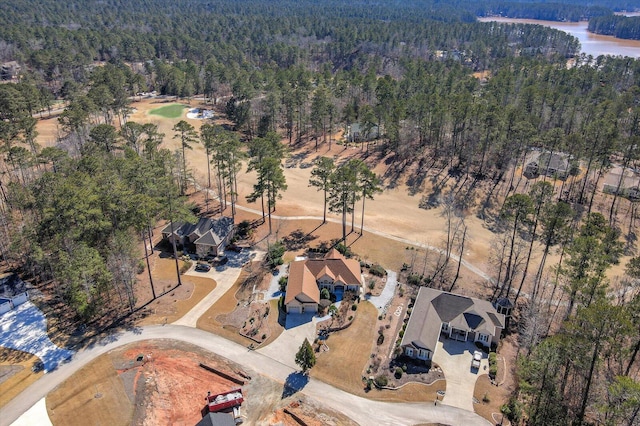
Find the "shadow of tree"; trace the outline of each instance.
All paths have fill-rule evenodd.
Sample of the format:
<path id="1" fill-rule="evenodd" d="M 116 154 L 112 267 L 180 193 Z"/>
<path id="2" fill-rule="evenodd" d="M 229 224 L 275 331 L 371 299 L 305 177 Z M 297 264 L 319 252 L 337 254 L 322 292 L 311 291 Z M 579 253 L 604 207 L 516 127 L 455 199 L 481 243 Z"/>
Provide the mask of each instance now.
<path id="1" fill-rule="evenodd" d="M 302 390 L 306 385 L 309 381 L 309 376 L 301 372 L 295 372 L 288 375 L 286 380 L 284 384 L 282 395 L 282 400 Z"/>

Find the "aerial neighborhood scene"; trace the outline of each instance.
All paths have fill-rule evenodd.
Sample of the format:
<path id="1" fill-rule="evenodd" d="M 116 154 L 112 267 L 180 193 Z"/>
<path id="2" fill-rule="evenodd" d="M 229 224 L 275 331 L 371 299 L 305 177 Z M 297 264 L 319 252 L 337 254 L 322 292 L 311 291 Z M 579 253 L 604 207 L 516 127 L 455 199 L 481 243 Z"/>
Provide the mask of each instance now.
<path id="1" fill-rule="evenodd" d="M 640 0 L 399 0 L 145 0 L 2 0 L 0 10 L 0 426 L 173 425 L 441 425 L 640 426 Z"/>

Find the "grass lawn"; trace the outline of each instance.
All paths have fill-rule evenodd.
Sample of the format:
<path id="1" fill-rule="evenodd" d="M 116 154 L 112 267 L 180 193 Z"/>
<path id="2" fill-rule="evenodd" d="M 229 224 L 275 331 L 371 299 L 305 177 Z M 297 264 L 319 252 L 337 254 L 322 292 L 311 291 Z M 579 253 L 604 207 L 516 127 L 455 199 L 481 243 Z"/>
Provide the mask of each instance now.
<path id="1" fill-rule="evenodd" d="M 0 347 L 0 407 L 2 407 L 33 383 L 44 374 L 43 370 L 37 373 L 32 372 L 31 368 L 35 363 L 39 361 L 39 358 L 31 354 L 24 352 Z"/>
<path id="2" fill-rule="evenodd" d="M 445 390 L 446 382 L 442 380 L 430 385 L 415 383 L 409 383 L 399 390 L 374 390 L 365 393 L 362 377 L 363 371 L 369 361 L 376 334 L 376 328 L 370 325 L 376 323 L 378 312 L 374 306 L 368 302 L 360 302 L 358 306 L 357 315 L 352 325 L 344 330 L 331 334 L 326 342 L 331 350 L 317 355 L 317 363 L 311 370 L 311 376 L 353 394 L 375 400 L 394 402 L 411 401 L 434 401 L 437 390 Z"/>
<path id="3" fill-rule="evenodd" d="M 491 422 L 496 421 L 492 417 L 492 413 L 500 413 L 500 409 L 503 404 L 507 403 L 510 395 L 509 390 L 505 387 L 492 385 L 488 376 L 485 374 L 478 377 L 474 391 L 474 396 L 480 403 L 474 405 L 475 412 Z M 510 423 L 506 419 L 503 424 L 507 425 Z M 501 415 L 497 414 L 497 419 L 501 419 Z M 489 399 L 486 402 L 482 399 Z"/>
<path id="4" fill-rule="evenodd" d="M 158 108 L 149 111 L 149 115 L 157 115 L 162 117 L 171 119 L 180 118 L 184 109 L 187 107 L 180 104 L 174 103 Z"/>
<path id="5" fill-rule="evenodd" d="M 118 376 L 109 356 L 101 356 L 77 372 L 53 391 L 46 398 L 47 410 L 52 423 L 56 425 L 122 425 L 131 424 L 134 408 L 126 393 L 122 379 Z"/>
<path id="6" fill-rule="evenodd" d="M 360 395 L 364 393 L 362 379 L 362 372 L 370 357 L 373 340 L 376 330 L 370 325 L 375 323 L 378 314 L 376 308 L 368 302 L 360 302 L 358 307 L 355 319 L 349 328 L 331 334 L 326 342 L 331 350 L 317 355 L 317 363 L 311 370 L 311 376 L 349 392 Z"/>

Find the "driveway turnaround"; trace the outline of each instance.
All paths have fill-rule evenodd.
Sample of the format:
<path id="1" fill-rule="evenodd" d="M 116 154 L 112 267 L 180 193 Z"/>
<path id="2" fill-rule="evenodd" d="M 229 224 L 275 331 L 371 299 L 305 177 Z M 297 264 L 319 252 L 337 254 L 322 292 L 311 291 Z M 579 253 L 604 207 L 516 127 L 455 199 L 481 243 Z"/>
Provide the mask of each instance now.
<path id="1" fill-rule="evenodd" d="M 192 327 L 196 327 L 197 321 L 215 302 L 231 288 L 238 278 L 245 263 L 249 261 L 260 261 L 264 256 L 264 252 L 244 251 L 237 253 L 230 251 L 227 255 L 229 259 L 227 263 L 213 268 L 208 272 L 204 273 L 195 271 L 195 264 L 185 275 L 210 278 L 216 281 L 216 287 L 195 306 L 181 318 L 172 324 Z"/>
<path id="2" fill-rule="evenodd" d="M 47 334 L 47 320 L 41 311 L 29 301 L 20 305 L 16 308 L 0 316 L 0 346 L 33 354 L 40 358 L 43 364 L 45 372 L 49 372 L 53 370 L 61 363 L 72 356 L 74 352 L 60 348 L 51 342 Z"/>
<path id="3" fill-rule="evenodd" d="M 486 355 L 483 351 L 483 358 L 481 361 L 480 369 L 476 370 L 471 368 L 471 364 L 473 357 L 473 352 L 477 349 L 474 344 L 467 342 L 461 342 L 447 339 L 438 342 L 434 356 L 432 360 L 442 368 L 446 381 L 446 388 L 445 395 L 442 401 L 444 404 L 470 411 L 474 411 L 473 404 L 473 393 L 478 376 L 487 372 L 488 360 Z"/>
<path id="4" fill-rule="evenodd" d="M 250 374 L 261 374 L 283 383 L 295 370 L 279 361 L 213 334 L 190 327 L 167 325 L 136 328 L 127 332 L 114 333 L 85 350 L 79 351 L 70 362 L 62 365 L 54 371 L 44 376 L 3 407 L 0 425 L 8 425 L 43 398 L 58 385 L 63 382 L 82 367 L 99 356 L 126 344 L 153 339 L 172 339 L 196 345 L 240 364 L 244 369 L 251 370 Z M 446 405 L 435 406 L 430 403 L 390 403 L 373 401 L 350 394 L 312 378 L 300 392 L 348 416 L 359 424 L 394 425 L 403 425 L 432 422 L 448 425 L 489 425 L 490 423 L 475 413 Z"/>

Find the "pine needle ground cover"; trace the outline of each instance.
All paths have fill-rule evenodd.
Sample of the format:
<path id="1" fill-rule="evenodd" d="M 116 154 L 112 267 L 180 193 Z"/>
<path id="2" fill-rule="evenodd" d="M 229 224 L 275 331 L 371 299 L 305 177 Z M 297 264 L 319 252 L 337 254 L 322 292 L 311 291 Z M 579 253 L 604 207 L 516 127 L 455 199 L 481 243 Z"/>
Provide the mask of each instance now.
<path id="1" fill-rule="evenodd" d="M 186 107 L 180 104 L 175 103 L 158 108 L 149 111 L 149 115 L 155 115 L 170 119 L 181 118 L 183 111 Z"/>

